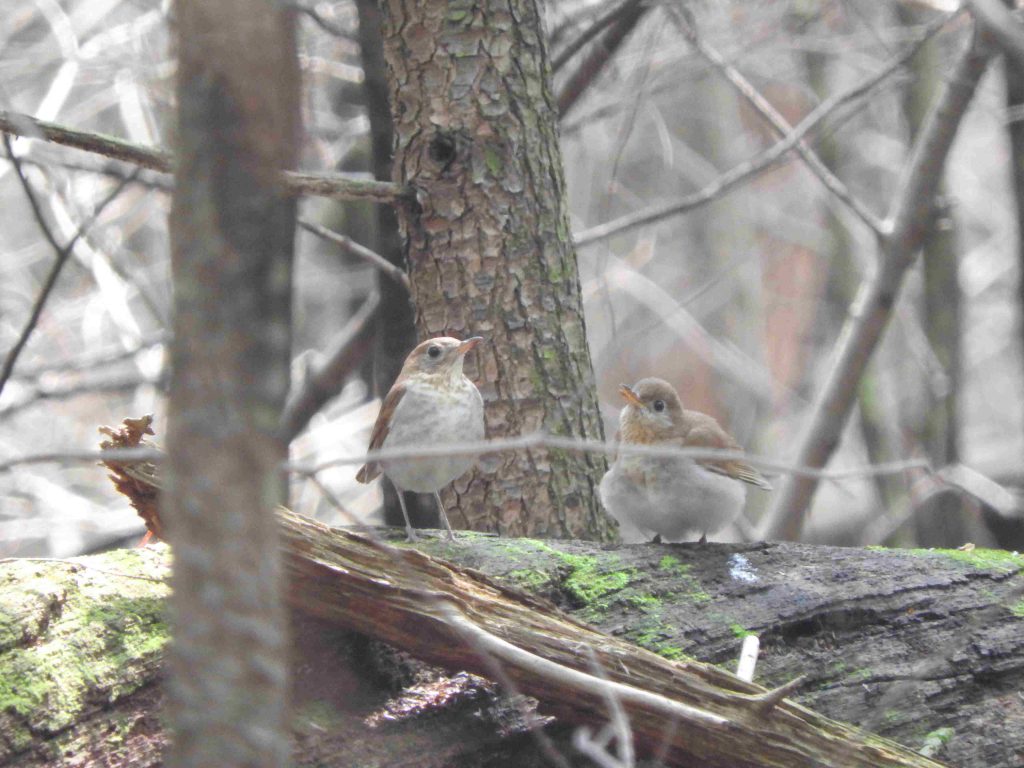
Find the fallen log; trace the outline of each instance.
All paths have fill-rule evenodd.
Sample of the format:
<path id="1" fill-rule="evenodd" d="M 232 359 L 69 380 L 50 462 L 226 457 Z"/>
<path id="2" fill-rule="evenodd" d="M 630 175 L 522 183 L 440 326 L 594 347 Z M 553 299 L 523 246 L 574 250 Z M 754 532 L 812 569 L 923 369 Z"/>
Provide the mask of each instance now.
<path id="1" fill-rule="evenodd" d="M 465 533 L 458 546 L 426 540 L 415 549 L 385 543 L 390 531 L 337 531 L 283 509 L 280 514 L 292 605 L 304 615 L 382 640 L 446 669 L 473 671 L 538 699 L 540 710 L 565 724 L 602 726 L 612 720 L 627 724 L 640 751 L 682 766 L 938 766 L 917 747 L 965 766 L 1018 766 L 1024 738 L 1019 691 L 1024 658 L 1020 580 L 1024 559 L 1012 553 L 856 550 L 789 544 L 602 547 L 584 542 L 509 540 Z M 30 681 L 0 689 L 0 731 L 14 756 L 25 734 L 8 730 L 9 721 L 31 723 L 23 690 L 46 690 L 46 682 Z M 732 664 L 742 634 L 757 632 L 765 649 L 758 675 L 769 687 L 744 682 L 716 664 Z M 145 519 L 157 522 L 150 468 L 134 467 L 120 483 Z M 868 729 L 896 737 L 907 746 L 871 734 Z M 134 442 L 146 431 L 130 425 Z M 114 445 L 125 445 L 118 434 L 108 430 Z"/>

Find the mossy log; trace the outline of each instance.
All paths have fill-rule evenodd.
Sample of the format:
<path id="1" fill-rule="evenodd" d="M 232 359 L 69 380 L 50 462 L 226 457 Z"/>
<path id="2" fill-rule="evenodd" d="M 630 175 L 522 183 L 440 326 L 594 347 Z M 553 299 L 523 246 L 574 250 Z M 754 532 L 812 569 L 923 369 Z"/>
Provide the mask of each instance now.
<path id="1" fill-rule="evenodd" d="M 323 641 L 340 627 L 367 631 L 446 669 L 495 673 L 471 627 L 588 674 L 597 660 L 608 679 L 655 692 L 724 720 L 727 726 L 679 721 L 674 733 L 654 709 L 626 700 L 638 744 L 663 739 L 669 765 L 935 765 L 913 752 L 924 746 L 954 766 L 1019 766 L 1024 750 L 1024 707 L 1018 695 L 1024 664 L 1024 608 L 1020 588 L 1024 558 L 1007 553 L 856 550 L 791 544 L 605 547 L 579 542 L 463 537 L 458 545 L 427 539 L 417 549 L 462 565 L 458 567 L 405 548 L 381 547 L 363 536 L 326 529 L 297 515 L 283 513 L 294 606 L 321 619 L 297 631 L 297 683 L 310 687 L 297 710 L 296 763 L 348 766 L 356 754 L 392 765 L 478 765 L 502 751 L 523 766 L 536 748 L 523 733 L 510 735 L 478 715 L 487 693 L 479 682 L 460 676 L 428 687 L 414 716 L 383 717 L 373 729 L 366 725 L 368 713 L 386 710 L 387 686 L 366 676 L 352 635 Z M 0 764 L 157 764 L 164 737 L 159 725 L 159 662 L 166 632 L 161 613 L 165 549 L 122 552 L 62 562 L 6 561 L 0 569 Z M 515 657 L 502 660 L 503 674 L 565 725 L 607 720 L 606 706 L 583 689 L 566 696 L 562 683 L 518 666 Z M 763 649 L 756 679 L 771 688 L 803 674 L 805 682 L 777 706 L 757 711 L 757 698 L 765 689 L 740 682 L 725 671 L 733 666 L 742 634 L 758 633 Z M 910 748 L 905 751 L 865 731 L 890 737 Z"/>

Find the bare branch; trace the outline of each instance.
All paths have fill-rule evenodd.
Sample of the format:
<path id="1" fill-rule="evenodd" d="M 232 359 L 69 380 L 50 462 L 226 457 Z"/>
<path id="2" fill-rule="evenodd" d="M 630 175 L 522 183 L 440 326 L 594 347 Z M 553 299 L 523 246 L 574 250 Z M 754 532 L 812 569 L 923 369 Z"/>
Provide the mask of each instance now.
<path id="1" fill-rule="evenodd" d="M 322 363 L 309 373 L 298 389 L 290 392 L 281 416 L 281 427 L 285 440 L 291 440 L 305 428 L 312 416 L 329 400 L 337 395 L 350 373 L 368 352 L 372 343 L 374 320 L 380 301 L 379 294 L 374 293 L 367 299 L 334 340 Z"/>
<path id="2" fill-rule="evenodd" d="M 893 207 L 889 233 L 882 243 L 883 255 L 876 275 L 862 282 L 848 319 L 837 342 L 835 360 L 813 408 L 797 452 L 796 464 L 808 467 L 824 467 L 832 456 L 848 418 L 862 373 L 889 320 L 904 277 L 917 254 L 929 225 L 935 192 L 941 179 L 945 161 L 961 120 L 990 61 L 992 52 L 988 46 L 971 40 L 950 73 L 944 88 L 922 128 Z M 817 480 L 810 476 L 794 477 L 785 480 L 758 533 L 765 538 L 798 539 L 807 511 L 817 486 Z"/>
<path id="3" fill-rule="evenodd" d="M 299 218 L 298 223 L 302 228 L 324 239 L 337 245 L 346 253 L 363 260 L 382 272 L 404 288 L 408 293 L 411 289 L 408 276 L 403 269 L 393 264 L 377 253 L 346 236 L 308 220 Z"/>
<path id="4" fill-rule="evenodd" d="M 22 366 L 12 378 L 19 381 L 27 379 L 37 378 L 53 374 L 80 373 L 126 360 L 157 346 L 167 343 L 170 335 L 165 332 L 159 332 L 142 339 L 129 347 L 113 350 L 104 350 L 69 359 L 33 366 Z"/>
<path id="5" fill-rule="evenodd" d="M 135 372 L 115 376 L 109 376 L 95 380 L 77 381 L 48 386 L 38 382 L 26 393 L 13 402 L 0 407 L 0 419 L 6 419 L 32 406 L 42 402 L 67 399 L 83 395 L 97 393 L 130 392 L 146 385 L 158 386 L 163 383 L 162 377 L 152 379 Z"/>
<path id="6" fill-rule="evenodd" d="M 77 130 L 19 113 L 0 111 L 0 131 L 63 145 L 130 163 L 146 169 L 167 173 L 173 173 L 174 158 L 168 150 L 143 146 L 102 134 Z M 339 200 L 368 200 L 380 203 L 392 203 L 413 198 L 413 192 L 402 185 L 391 182 L 360 179 L 336 173 L 320 173 L 287 171 L 283 174 L 286 187 L 290 193 L 318 196 Z"/>
<path id="7" fill-rule="evenodd" d="M 601 453 L 607 455 L 635 455 L 667 458 L 671 457 L 707 460 L 742 459 L 753 466 L 771 473 L 782 473 L 833 481 L 869 476 L 900 473 L 912 469 L 931 470 L 928 461 L 916 459 L 834 470 L 798 466 L 734 450 L 627 444 L 553 436 L 542 433 L 535 433 L 520 437 L 468 442 L 450 445 L 380 450 L 343 456 L 316 464 L 286 462 L 282 470 L 307 476 L 335 466 L 356 466 L 371 461 L 397 459 L 446 457 L 460 455 L 484 455 L 516 450 L 547 448 L 580 453 Z M 72 450 L 31 454 L 0 461 L 0 474 L 26 464 L 49 463 L 74 463 L 95 461 L 136 463 L 133 453 L 113 454 L 108 451 L 88 451 Z M 138 461 L 151 461 L 164 454 L 147 450 Z"/>
<path id="8" fill-rule="evenodd" d="M 553 59 L 551 65 L 552 74 L 558 73 L 569 60 L 596 36 L 631 12 L 642 0 L 626 0 L 592 22 L 591 25 L 565 46 Z"/>
<path id="9" fill-rule="evenodd" d="M 165 455 L 161 450 L 146 447 L 114 450 L 106 449 L 84 450 L 54 451 L 21 456 L 0 461 L 0 473 L 8 472 L 14 469 L 28 465 L 49 463 L 58 464 L 67 464 L 101 462 L 116 464 L 135 464 L 164 461 Z"/>
<path id="10" fill-rule="evenodd" d="M 3 141 L 8 157 L 12 163 L 36 219 L 46 239 L 53 247 L 56 252 L 56 259 L 47 276 L 33 306 L 27 321 L 14 345 L 8 353 L 0 370 L 0 394 L 2 392 L 13 371 L 19 357 L 38 322 L 47 301 L 65 264 L 79 239 L 95 222 L 105 209 L 124 189 L 131 181 L 127 179 L 119 182 L 114 188 L 96 207 L 90 215 L 80 224 L 75 233 L 66 245 L 61 246 L 46 221 L 40 204 L 24 172 L 19 159 L 13 151 L 8 133 L 4 132 Z"/>
<path id="11" fill-rule="evenodd" d="M 312 466 L 300 463 L 288 463 L 284 469 L 305 474 L 335 466 L 356 465 L 380 460 L 445 457 L 466 455 L 479 456 L 515 450 L 547 448 L 579 453 L 600 453 L 608 455 L 630 455 L 701 460 L 741 459 L 755 467 L 773 473 L 783 473 L 829 480 L 837 480 L 903 472 L 909 469 L 929 469 L 929 464 L 920 458 L 841 470 L 827 470 L 790 464 L 746 453 L 740 450 L 727 450 L 708 448 L 683 448 L 671 446 L 628 444 L 554 436 L 540 432 L 518 437 L 419 447 L 383 449 L 362 454 L 343 456 Z"/>
<path id="12" fill-rule="evenodd" d="M 984 27 L 1007 56 L 1014 58 L 1018 65 L 1024 66 L 1024 27 L 1017 16 L 999 0 L 967 0 L 967 4 L 978 23 Z"/>
<path id="13" fill-rule="evenodd" d="M 832 113 L 866 96 L 913 57 L 925 43 L 941 31 L 957 14 L 941 17 L 931 22 L 912 45 L 892 59 L 877 72 L 856 85 L 825 100 L 802 120 L 786 137 L 767 150 L 723 173 L 698 192 L 636 212 L 588 229 L 574 235 L 577 248 L 594 244 L 626 231 L 701 207 L 776 164 L 806 136 L 817 130 Z"/>
<path id="14" fill-rule="evenodd" d="M 567 114 L 586 90 L 594 81 L 647 11 L 646 3 L 629 1 L 625 7 L 590 53 L 580 64 L 578 68 L 567 80 L 557 97 L 558 112 L 563 117 Z"/>
<path id="15" fill-rule="evenodd" d="M 736 90 L 772 127 L 780 137 L 784 138 L 793 131 L 793 127 L 749 81 L 714 48 L 703 40 L 678 7 L 667 4 L 670 15 L 699 54 L 723 75 Z M 802 138 L 796 142 L 795 149 L 810 170 L 834 196 L 842 202 L 867 226 L 878 236 L 883 233 L 883 222 L 852 194 L 845 184 L 830 171 L 806 142 Z"/>

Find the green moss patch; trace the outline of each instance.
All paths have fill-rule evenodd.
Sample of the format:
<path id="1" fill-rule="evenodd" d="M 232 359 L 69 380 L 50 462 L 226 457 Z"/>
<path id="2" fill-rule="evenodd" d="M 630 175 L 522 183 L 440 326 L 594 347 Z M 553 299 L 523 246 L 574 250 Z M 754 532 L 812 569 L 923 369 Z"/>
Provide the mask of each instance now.
<path id="1" fill-rule="evenodd" d="M 658 563 L 658 570 L 671 574 L 678 582 L 680 589 L 674 591 L 673 595 L 698 603 L 710 602 L 711 597 L 703 588 L 699 581 L 690 572 L 690 565 L 671 555 L 665 555 Z"/>
<path id="2" fill-rule="evenodd" d="M 881 546 L 873 545 L 866 548 L 875 551 L 887 551 L 900 553 L 916 556 L 933 556 L 945 558 L 966 564 L 978 570 L 993 570 L 1007 573 L 1024 570 L 1024 556 L 1017 553 L 999 549 L 979 548 L 968 550 L 937 548 L 892 549 Z"/>
<path id="3" fill-rule="evenodd" d="M 35 733 L 53 734 L 73 724 L 85 709 L 115 701 L 134 691 L 146 681 L 148 671 L 158 662 L 169 634 L 164 619 L 164 600 L 169 590 L 165 583 L 167 555 L 161 550 L 136 550 L 66 561 L 13 561 L 0 566 L 0 710 L 15 722 L 10 747 L 15 753 L 30 746 Z"/>

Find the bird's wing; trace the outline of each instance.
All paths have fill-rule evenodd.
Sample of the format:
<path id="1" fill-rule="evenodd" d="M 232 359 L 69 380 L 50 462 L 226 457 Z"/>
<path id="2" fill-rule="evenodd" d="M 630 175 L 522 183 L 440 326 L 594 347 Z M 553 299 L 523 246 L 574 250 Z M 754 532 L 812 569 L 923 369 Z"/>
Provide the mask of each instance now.
<path id="1" fill-rule="evenodd" d="M 771 486 L 758 470 L 739 459 L 710 459 L 706 460 L 697 460 L 699 464 L 710 471 L 757 486 L 766 490 L 772 490 Z M 732 450 L 742 450 L 740 446 L 725 432 L 718 425 L 711 417 L 707 417 L 710 423 L 697 425 L 690 429 L 685 438 L 685 447 L 702 447 Z"/>
<path id="2" fill-rule="evenodd" d="M 383 402 L 375 424 L 372 431 L 368 451 L 381 450 L 389 432 L 389 426 L 399 403 L 406 392 L 406 386 L 402 383 L 397 383 L 389 392 Z M 356 476 L 356 480 L 361 483 L 369 483 L 381 473 L 381 468 L 378 462 L 368 462 L 361 467 Z"/>

